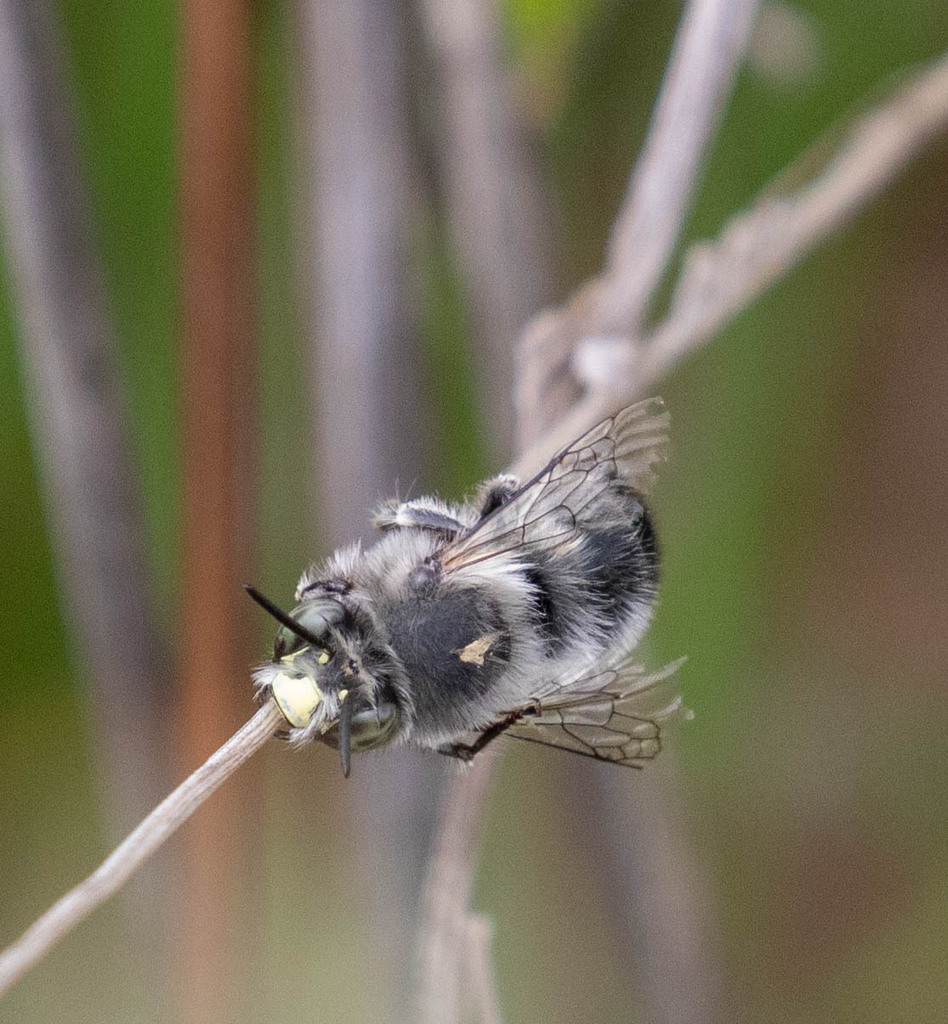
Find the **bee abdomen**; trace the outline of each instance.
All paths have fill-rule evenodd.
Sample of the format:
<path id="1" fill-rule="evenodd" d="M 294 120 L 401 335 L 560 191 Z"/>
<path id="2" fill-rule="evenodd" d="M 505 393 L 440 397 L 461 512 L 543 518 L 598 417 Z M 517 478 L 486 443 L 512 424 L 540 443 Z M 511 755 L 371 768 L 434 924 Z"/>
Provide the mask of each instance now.
<path id="1" fill-rule="evenodd" d="M 577 582 L 569 583 L 561 575 L 558 579 L 554 566 L 545 558 L 535 558 L 535 560 L 524 565 L 524 574 L 530 586 L 537 629 L 549 654 L 558 654 L 569 641 L 571 621 L 569 609 L 575 607 Z"/>
<path id="2" fill-rule="evenodd" d="M 536 626 L 549 656 L 557 656 L 572 644 L 594 642 L 595 635 L 606 637 L 623 627 L 634 616 L 643 616 L 654 602 L 659 578 L 657 544 L 648 512 L 634 494 L 624 490 L 616 493 L 622 516 L 610 516 L 611 523 L 601 528 L 590 522 L 582 532 L 582 542 L 571 551 L 535 555 L 522 569 L 531 589 Z"/>
<path id="3" fill-rule="evenodd" d="M 633 529 L 615 527 L 601 532 L 592 532 L 587 536 L 586 555 L 589 566 L 589 593 L 607 610 L 614 609 L 617 614 L 631 603 L 652 600 L 657 589 L 659 576 L 656 538 L 647 514 L 643 514 Z"/>

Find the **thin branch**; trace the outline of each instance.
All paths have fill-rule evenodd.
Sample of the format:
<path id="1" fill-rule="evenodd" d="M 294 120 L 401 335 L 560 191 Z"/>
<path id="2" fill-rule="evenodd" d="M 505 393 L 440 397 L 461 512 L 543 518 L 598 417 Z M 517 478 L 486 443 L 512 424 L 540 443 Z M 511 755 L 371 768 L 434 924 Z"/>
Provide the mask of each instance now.
<path id="1" fill-rule="evenodd" d="M 578 339 L 609 324 L 606 312 L 622 304 L 636 316 L 646 310 L 648 295 L 658 281 L 677 238 L 693 190 L 696 174 L 741 60 L 756 3 L 752 0 L 692 0 L 682 21 L 660 102 L 620 213 L 605 273 L 581 292 L 581 299 L 564 310 L 540 315 L 522 334 L 518 351 L 517 403 L 520 458 L 514 472 L 525 476 L 523 453 L 528 445 L 542 439 L 530 455 L 541 463 L 554 449 L 546 435 L 560 418 L 565 417 L 577 391 L 567 379 L 571 355 Z M 485 761 L 483 753 L 476 764 L 452 780 L 444 796 L 442 823 L 429 872 L 427 911 L 422 927 L 422 1013 L 425 1024 L 453 1024 L 461 1019 L 460 982 L 472 882 L 486 792 L 500 756 Z M 641 237 L 656 230 L 650 219 L 651 203 L 657 203 L 671 224 L 662 227 L 655 245 Z M 640 272 L 635 247 L 641 243 L 649 254 Z M 680 122 L 687 124 L 689 134 L 679 134 Z"/>
<path id="2" fill-rule="evenodd" d="M 272 699 L 258 710 L 253 717 L 151 812 L 93 873 L 64 896 L 31 925 L 25 933 L 0 954 L 0 995 L 49 952 L 51 948 L 94 909 L 117 891 L 137 868 L 161 846 L 227 778 L 267 741 L 286 722 Z"/>
<path id="3" fill-rule="evenodd" d="M 555 402 L 549 414 L 539 412 L 538 396 L 549 396 L 557 361 L 572 359 L 577 343 L 604 323 L 634 336 L 638 323 L 621 323 L 617 313 L 625 308 L 638 317 L 648 303 L 622 304 L 608 273 L 588 284 L 565 309 L 544 313 L 526 330 L 522 345 L 525 356 L 519 395 L 523 442 L 533 440 L 512 471 L 523 477 L 539 469 L 551 453 L 636 395 L 651 387 L 681 356 L 703 342 L 833 230 L 837 230 L 874 196 L 948 119 L 948 59 L 942 58 L 896 92 L 894 97 L 860 119 L 829 168 L 815 182 L 788 200 L 765 200 L 726 228 L 716 246 L 695 247 L 687 258 L 668 319 L 654 331 L 645 344 L 618 340 L 603 347 L 599 338 L 588 339 L 593 350 L 584 354 L 600 361 L 598 375 L 584 398 L 568 411 Z M 456 999 L 458 969 L 446 962 L 458 953 L 452 932 L 466 919 L 471 880 L 464 872 L 473 872 L 487 778 L 457 777 L 446 796 L 446 809 L 431 872 L 430 901 L 423 942 L 427 1022 L 459 1020 Z M 466 788 L 477 784 L 478 799 L 469 805 Z M 488 775 L 491 766 L 475 765 L 470 771 Z M 443 962 L 435 966 L 431 958 L 439 951 Z M 636 221 L 624 211 L 619 221 Z M 626 247 L 614 245 L 613 258 Z M 634 189 L 626 199 L 634 204 Z"/>
<path id="4" fill-rule="evenodd" d="M 441 804 L 441 820 L 434 852 L 429 867 L 420 947 L 421 987 L 420 1021 L 424 1024 L 451 1024 L 462 1019 L 461 1005 L 464 968 L 469 941 L 469 914 L 481 821 L 487 807 L 487 799 L 501 752 L 499 745 L 495 744 L 483 751 L 473 764 L 458 769 L 443 792 Z"/>
<path id="5" fill-rule="evenodd" d="M 642 388 L 646 388 L 688 352 L 705 341 L 826 239 L 847 224 L 901 172 L 932 136 L 948 127 L 948 54 L 944 54 L 896 90 L 891 97 L 855 121 L 823 173 L 787 197 L 769 196 L 779 188 L 779 179 L 750 210 L 731 219 L 714 243 L 694 245 L 687 254 L 667 319 L 644 341 L 644 356 L 634 372 Z M 807 167 L 807 153 L 780 177 L 794 179 L 796 167 Z"/>
<path id="6" fill-rule="evenodd" d="M 813 161 L 808 153 L 792 164 L 750 209 L 727 222 L 715 242 L 695 244 L 686 254 L 668 316 L 646 338 L 638 340 L 589 338 L 580 344 L 575 357 L 586 366 L 585 375 L 591 386 L 583 400 L 519 461 L 514 471 L 525 475 L 540 467 L 550 454 L 629 400 L 648 391 L 681 359 L 718 333 L 727 323 L 833 233 L 838 232 L 895 178 L 935 134 L 948 129 L 948 55 L 944 55 L 915 74 L 888 98 L 855 121 L 822 173 L 789 196 L 777 198 L 774 194 L 781 181 L 798 177 Z M 572 306 L 547 316 L 571 324 L 580 315 Z M 575 302 L 581 310 L 582 294 Z"/>
<path id="7" fill-rule="evenodd" d="M 688 6 L 678 33 L 644 147 L 628 185 L 627 194 L 611 233 L 601 285 L 609 294 L 601 299 L 601 323 L 591 325 L 594 330 L 609 333 L 614 322 L 635 333 L 647 315 L 649 302 L 668 265 L 695 191 L 695 184 L 709 144 L 728 99 L 747 45 L 759 0 L 699 0 Z"/>
<path id="8" fill-rule="evenodd" d="M 942 58 L 869 115 L 859 120 L 851 143 L 843 149 L 819 181 L 818 194 L 797 208 L 805 211 L 799 223 L 784 223 L 784 229 L 799 240 L 787 267 L 834 226 L 838 227 L 888 181 L 932 134 L 948 122 L 948 58 Z M 116 891 L 129 876 L 238 767 L 284 723 L 275 705 L 271 701 L 149 815 L 95 872 L 50 909 L 21 938 L 0 955 L 0 995 L 98 904 Z M 458 774 L 444 804 L 439 849 L 432 871 L 427 914 L 442 923 L 425 931 L 427 939 L 454 932 L 461 946 L 471 936 L 468 913 L 479 828 L 491 776 L 490 749 L 469 770 Z M 426 1007 L 425 1021 L 457 1020 L 458 990 L 448 993 L 445 1010 L 433 1004 Z M 442 955 L 430 944 L 423 949 L 427 960 Z M 745 280 L 743 295 L 753 296 L 764 286 L 748 287 Z M 624 400 L 622 392 L 602 392 L 613 402 Z M 874 130 L 884 130 L 884 139 L 873 139 Z M 740 303 L 732 299 L 732 314 Z"/>
<path id="9" fill-rule="evenodd" d="M 520 344 L 520 372 L 517 384 L 520 452 L 548 434 L 564 410 L 565 382 L 572 377 L 571 359 L 576 343 L 585 335 L 612 335 L 621 323 L 624 333 L 635 333 L 647 313 L 651 297 L 669 262 L 692 198 L 709 140 L 713 137 L 746 49 L 758 0 L 691 0 L 682 18 L 653 117 L 614 226 L 602 274 L 584 286 L 568 308 L 542 313 L 527 327 Z M 574 401 L 580 387 L 574 379 L 572 393 Z"/>

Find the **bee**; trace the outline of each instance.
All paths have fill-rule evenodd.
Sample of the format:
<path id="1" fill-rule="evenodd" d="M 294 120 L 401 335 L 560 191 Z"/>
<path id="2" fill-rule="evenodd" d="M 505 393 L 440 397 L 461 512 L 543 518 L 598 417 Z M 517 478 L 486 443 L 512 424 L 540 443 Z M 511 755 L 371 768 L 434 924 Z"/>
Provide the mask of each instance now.
<path id="1" fill-rule="evenodd" d="M 296 606 L 288 614 L 250 586 L 248 593 L 280 622 L 272 659 L 254 671 L 258 700 L 275 699 L 288 723 L 284 735 L 298 744 L 318 740 L 340 750 L 343 773 L 349 775 L 351 753 L 406 742 L 467 761 L 500 735 L 543 744 L 620 765 L 640 768 L 660 751 L 662 726 L 676 715 L 690 716 L 678 697 L 670 700 L 660 684 L 678 664 L 649 675 L 634 661 L 634 651 L 652 616 L 659 582 L 659 554 L 651 516 L 644 499 L 656 465 L 664 460 L 668 417 L 660 398 L 627 407 L 560 451 L 527 483 L 502 475 L 482 483 L 471 500 L 455 506 L 430 497 L 384 503 L 373 518 L 381 539 L 366 549 L 356 543 L 303 573 L 296 591 Z"/>

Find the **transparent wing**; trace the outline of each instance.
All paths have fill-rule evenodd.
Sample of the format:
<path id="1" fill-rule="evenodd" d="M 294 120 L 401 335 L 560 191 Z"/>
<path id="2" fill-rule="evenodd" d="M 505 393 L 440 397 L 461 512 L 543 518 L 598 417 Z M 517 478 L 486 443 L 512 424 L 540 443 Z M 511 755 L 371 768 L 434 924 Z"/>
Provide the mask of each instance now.
<path id="1" fill-rule="evenodd" d="M 505 730 L 504 735 L 561 749 L 623 766 L 642 768 L 660 752 L 664 725 L 675 718 L 692 718 L 692 712 L 683 706 L 681 696 L 670 699 L 663 684 L 685 660 L 679 660 L 650 675 L 628 659 L 617 667 L 573 682 L 534 705 L 521 708 L 521 716 Z"/>
<path id="2" fill-rule="evenodd" d="M 498 509 L 484 518 L 467 534 L 449 545 L 442 554 L 442 565 L 448 569 L 476 564 L 501 553 L 528 546 L 534 551 L 547 551 L 569 544 L 575 537 L 584 511 L 594 503 L 611 481 L 620 478 L 639 491 L 646 492 L 652 480 L 654 466 L 665 459 L 666 433 L 669 418 L 660 397 L 630 406 L 599 424 L 555 456 L 547 466 Z"/>

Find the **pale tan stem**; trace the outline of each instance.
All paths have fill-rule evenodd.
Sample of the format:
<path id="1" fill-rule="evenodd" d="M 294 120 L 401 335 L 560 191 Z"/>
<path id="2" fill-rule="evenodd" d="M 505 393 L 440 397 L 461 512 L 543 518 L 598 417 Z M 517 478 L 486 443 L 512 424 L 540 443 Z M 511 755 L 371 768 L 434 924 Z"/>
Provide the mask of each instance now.
<path id="1" fill-rule="evenodd" d="M 798 168 L 812 163 L 808 152 L 783 172 L 754 205 L 728 220 L 715 241 L 697 243 L 688 250 L 667 318 L 642 340 L 628 340 L 614 347 L 608 359 L 608 383 L 594 387 L 555 424 L 548 434 L 523 454 L 511 471 L 525 477 L 543 466 L 549 455 L 631 400 L 652 390 L 679 360 L 711 338 L 828 237 L 841 230 L 886 187 L 935 134 L 948 128 L 948 54 L 926 65 L 885 100 L 855 120 L 822 173 L 791 194 L 777 195 L 780 180 L 799 178 Z M 551 321 L 565 322 L 577 319 L 577 305 L 544 315 Z"/>
<path id="2" fill-rule="evenodd" d="M 502 1024 L 502 1016 L 497 993 L 495 974 L 493 966 L 493 928 L 490 920 L 483 915 L 473 914 L 468 916 L 467 929 L 469 966 L 469 972 L 474 1005 L 480 1024 Z"/>
<path id="3" fill-rule="evenodd" d="M 475 763 L 458 771 L 451 779 L 442 798 L 442 817 L 435 848 L 429 867 L 421 936 L 421 1024 L 451 1024 L 462 1019 L 462 990 L 469 943 L 469 911 L 480 831 L 495 767 L 499 763 L 501 750 L 497 743 L 479 754 Z"/>
<path id="4" fill-rule="evenodd" d="M 620 323 L 638 326 L 645 318 L 650 300 L 669 263 L 695 192 L 695 184 L 709 143 L 731 91 L 749 39 L 758 0 L 696 0 L 688 5 L 679 29 L 646 141 L 629 181 L 627 193 L 611 233 L 603 279 L 612 294 L 608 313 Z"/>
<path id="5" fill-rule="evenodd" d="M 751 210 L 730 220 L 715 243 L 695 246 L 688 252 L 668 317 L 646 339 L 619 343 L 598 386 L 590 386 L 582 399 L 567 409 L 555 400 L 555 381 L 564 361 L 575 357 L 577 342 L 607 327 L 635 339 L 648 294 L 621 281 L 622 269 L 632 273 L 632 246 L 620 236 L 634 237 L 639 192 L 633 181 L 616 230 L 606 269 L 600 277 L 590 281 L 567 307 L 542 314 L 525 331 L 518 396 L 522 441 L 529 443 L 512 469 L 521 478 L 539 470 L 553 452 L 569 443 L 594 424 L 655 384 L 682 356 L 703 343 L 834 231 L 838 231 L 896 175 L 933 135 L 948 124 L 948 56 L 930 64 L 877 107 L 856 121 L 824 172 L 788 198 L 762 198 Z M 444 816 L 430 873 L 422 952 L 424 1022 L 453 1022 L 460 1019 L 461 958 L 479 830 L 492 765 L 480 764 L 454 781 L 446 796 Z M 668 250 L 666 242 L 659 246 L 646 277 L 657 284 Z M 652 130 L 667 122 L 656 116 Z"/>
<path id="6" fill-rule="evenodd" d="M 758 0 L 690 0 L 681 20 L 661 90 L 642 150 L 629 178 L 626 193 L 615 220 L 602 272 L 585 284 L 566 307 L 541 313 L 526 327 L 519 344 L 519 370 L 516 395 L 520 451 L 546 438 L 563 414 L 565 405 L 575 404 L 586 380 L 577 380 L 574 350 L 584 336 L 610 336 L 618 332 L 635 334 L 670 261 L 692 198 L 707 147 L 717 128 L 746 48 Z"/>
<path id="7" fill-rule="evenodd" d="M 778 181 L 749 210 L 731 218 L 715 241 L 695 245 L 687 252 L 667 319 L 645 340 L 643 357 L 636 365 L 636 384 L 646 390 L 679 359 L 705 341 L 832 234 L 839 231 L 895 178 L 932 136 L 948 127 L 948 54 L 944 54 L 908 80 L 887 99 L 853 122 L 824 171 L 790 195 L 776 196 Z M 808 163 L 807 153 L 780 178 L 794 178 L 795 167 Z"/>
<path id="8" fill-rule="evenodd" d="M 616 224 L 603 275 L 591 284 L 586 301 L 541 316 L 526 328 L 519 341 L 517 382 L 518 446 L 522 452 L 529 444 L 536 469 L 555 449 L 548 436 L 560 420 L 575 421 L 569 407 L 577 388 L 567 379 L 575 341 L 626 316 L 642 316 L 671 255 L 692 196 L 697 174 L 741 61 L 757 0 L 691 0 L 683 17 L 655 115 Z M 462 1019 L 461 988 L 466 960 L 470 960 L 470 897 L 486 797 L 499 757 L 493 748 L 478 756 L 478 763 L 452 781 L 444 798 L 442 822 L 429 872 L 421 948 L 422 1020 L 427 1024 L 454 1024 Z M 526 464 L 521 457 L 514 472 L 520 472 Z"/>
<path id="9" fill-rule="evenodd" d="M 269 701 L 237 732 L 229 739 L 148 815 L 94 872 L 51 907 L 17 940 L 0 953 L 0 996 L 31 967 L 41 960 L 52 947 L 93 910 L 118 890 L 137 868 L 166 841 L 223 782 L 270 738 L 285 722 L 274 702 Z"/>

